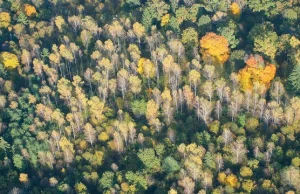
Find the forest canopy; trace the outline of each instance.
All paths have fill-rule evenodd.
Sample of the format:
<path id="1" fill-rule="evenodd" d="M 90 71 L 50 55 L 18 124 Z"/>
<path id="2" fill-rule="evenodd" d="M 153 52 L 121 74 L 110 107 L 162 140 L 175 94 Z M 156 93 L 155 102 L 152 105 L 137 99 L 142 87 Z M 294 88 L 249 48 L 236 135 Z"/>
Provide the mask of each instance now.
<path id="1" fill-rule="evenodd" d="M 122 0 L 0 0 L 0 193 L 64 193 L 177 194 L 278 193 L 293 194 L 300 193 L 300 80 L 300 0 Z"/>

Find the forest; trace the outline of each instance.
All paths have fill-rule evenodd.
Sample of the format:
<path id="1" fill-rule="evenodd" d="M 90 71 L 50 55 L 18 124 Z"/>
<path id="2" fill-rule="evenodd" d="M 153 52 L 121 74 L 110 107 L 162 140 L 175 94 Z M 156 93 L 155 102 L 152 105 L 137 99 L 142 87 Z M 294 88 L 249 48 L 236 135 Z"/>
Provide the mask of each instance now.
<path id="1" fill-rule="evenodd" d="M 0 194 L 76 194 L 100 193 L 107 194 L 228 194 L 232 193 L 295 194 L 300 192 L 300 0 L 0 0 Z"/>

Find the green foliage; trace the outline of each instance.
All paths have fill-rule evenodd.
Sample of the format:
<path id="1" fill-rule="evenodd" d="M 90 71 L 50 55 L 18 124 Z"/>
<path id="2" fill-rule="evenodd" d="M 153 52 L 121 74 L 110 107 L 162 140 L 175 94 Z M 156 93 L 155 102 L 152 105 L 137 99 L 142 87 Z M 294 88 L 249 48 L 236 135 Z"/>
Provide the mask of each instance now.
<path id="1" fill-rule="evenodd" d="M 300 153 L 299 137 L 300 99 L 300 46 L 298 21 L 299 1 L 269 0 L 226 1 L 216 0 L 163 0 L 41 1 L 0 1 L 0 42 L 1 46 L 0 84 L 0 193 L 116 193 L 264 193 L 300 193 L 299 181 Z M 225 48 L 224 64 L 216 63 L 206 48 Z M 276 71 L 277 78 L 272 82 L 266 76 Z M 206 45 L 199 47 L 200 40 L 208 40 Z M 200 75 L 191 83 L 195 72 Z M 213 49 L 212 53 L 218 55 L 219 49 Z M 294 91 L 287 90 L 285 83 Z M 24 14 L 38 11 L 30 16 Z M 218 41 L 209 41 L 214 37 Z"/>
<path id="2" fill-rule="evenodd" d="M 130 7 L 134 7 L 142 5 L 141 4 L 140 0 L 126 0 L 126 3 L 129 4 Z"/>
<path id="3" fill-rule="evenodd" d="M 272 10 L 276 7 L 276 2 L 272 0 L 252 0 L 248 2 L 248 5 L 250 9 L 254 12 L 263 12 L 268 16 L 273 15 L 273 14 Z"/>
<path id="4" fill-rule="evenodd" d="M 220 35 L 224 36 L 227 40 L 229 44 L 232 49 L 236 48 L 239 43 L 239 40 L 236 38 L 237 28 L 236 24 L 231 20 L 228 24 L 228 25 L 221 27 L 220 26 L 217 30 L 220 34 Z"/>
<path id="5" fill-rule="evenodd" d="M 146 178 L 141 174 L 139 173 L 133 173 L 132 171 L 128 171 L 128 173 L 127 171 L 125 177 L 129 183 L 136 186 L 138 188 L 142 188 L 140 189 L 146 190 L 148 186 Z"/>
<path id="6" fill-rule="evenodd" d="M 188 28 L 184 30 L 183 30 L 181 39 L 182 43 L 189 47 L 193 47 L 197 46 L 199 41 L 198 38 L 198 34 L 196 30 L 194 28 L 190 27 Z"/>
<path id="7" fill-rule="evenodd" d="M 162 166 L 162 169 L 167 172 L 170 173 L 178 171 L 180 168 L 179 164 L 178 163 L 173 157 L 169 156 L 168 157 L 164 159 Z"/>
<path id="8" fill-rule="evenodd" d="M 175 17 L 171 16 L 170 20 L 168 24 L 168 25 L 174 32 L 179 33 L 180 33 L 181 29 L 180 31 L 180 25 Z"/>
<path id="9" fill-rule="evenodd" d="M 279 38 L 277 34 L 274 30 L 273 28 L 274 28 L 273 24 L 269 22 L 264 22 L 266 23 L 256 25 L 252 28 L 249 34 L 249 38 L 253 41 L 254 45 L 254 51 L 255 51 L 259 52 L 272 59 L 274 59 L 276 55 L 276 53 L 278 49 Z"/>
<path id="10" fill-rule="evenodd" d="M 13 160 L 14 166 L 20 170 L 24 168 L 25 166 L 24 165 L 24 161 L 22 156 L 18 154 L 16 154 L 13 156 Z"/>
<path id="11" fill-rule="evenodd" d="M 288 79 L 289 84 L 292 86 L 293 91 L 298 93 L 299 91 L 300 93 L 300 65 L 295 65 L 293 70 L 289 76 Z"/>
<path id="12" fill-rule="evenodd" d="M 17 18 L 18 23 L 20 23 L 24 25 L 28 25 L 29 23 L 27 16 L 22 12 L 18 15 L 18 20 Z"/>
<path id="13" fill-rule="evenodd" d="M 136 100 L 132 102 L 131 103 L 131 109 L 135 116 L 137 117 L 144 116 L 146 114 L 147 106 L 147 102 L 146 104 L 145 100 Z"/>
<path id="14" fill-rule="evenodd" d="M 114 173 L 110 171 L 106 171 L 106 173 L 105 171 L 99 181 L 100 186 L 104 189 L 108 189 L 112 187 L 114 182 L 114 177 L 115 177 Z"/>
<path id="15" fill-rule="evenodd" d="M 6 150 L 10 148 L 10 144 L 6 141 L 5 141 L 3 137 L 0 137 L 0 150 L 4 151 L 6 154 Z"/>
<path id="16" fill-rule="evenodd" d="M 246 123 L 246 115 L 244 114 L 240 115 L 238 118 L 238 122 L 241 127 L 244 127 Z"/>
<path id="17" fill-rule="evenodd" d="M 137 154 L 139 158 L 143 163 L 145 166 L 147 170 L 152 171 L 158 171 L 160 168 L 160 161 L 158 157 L 156 156 L 155 151 L 154 149 L 150 148 L 145 148 L 147 149 L 143 149 L 139 150 L 138 154 Z"/>
<path id="18" fill-rule="evenodd" d="M 152 25 L 152 23 L 155 17 L 155 10 L 153 8 L 149 7 L 148 7 L 144 9 L 142 16 L 142 23 L 146 30 L 149 31 Z"/>
<path id="19" fill-rule="evenodd" d="M 211 169 L 216 169 L 216 164 L 212 155 L 210 152 L 206 152 L 204 159 L 204 162 L 207 167 Z"/>

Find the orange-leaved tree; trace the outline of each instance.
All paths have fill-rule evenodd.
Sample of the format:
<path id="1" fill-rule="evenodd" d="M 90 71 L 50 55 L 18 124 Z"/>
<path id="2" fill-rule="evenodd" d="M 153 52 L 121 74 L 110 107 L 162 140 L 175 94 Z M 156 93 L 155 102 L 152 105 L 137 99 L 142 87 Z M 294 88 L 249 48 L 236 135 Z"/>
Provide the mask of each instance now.
<path id="1" fill-rule="evenodd" d="M 205 36 L 204 35 L 200 41 L 200 52 L 202 53 L 204 61 L 206 61 L 208 63 L 213 62 L 211 63 L 223 64 L 228 60 L 229 56 L 229 52 L 230 52 L 229 48 L 229 44 L 226 38 L 222 36 L 220 36 L 212 32 L 208 32 Z"/>
<path id="2" fill-rule="evenodd" d="M 258 55 L 251 55 L 247 57 L 246 58 L 246 62 L 245 60 L 246 66 L 238 72 L 238 77 L 242 90 L 247 91 L 247 90 L 251 91 L 253 88 L 254 83 L 257 82 L 265 87 L 266 89 L 270 87 L 270 83 L 274 78 L 276 73 L 276 69 L 275 65 L 271 64 L 269 64 L 265 65 L 265 63 L 262 57 Z"/>
<path id="3" fill-rule="evenodd" d="M 238 3 L 237 2 L 233 2 L 230 7 L 230 10 L 232 14 L 236 16 L 240 15 L 241 11 L 241 9 Z"/>
<path id="4" fill-rule="evenodd" d="M 27 4 L 25 4 L 24 7 L 25 14 L 30 17 L 31 16 L 35 15 L 37 12 L 36 13 L 36 9 L 33 5 Z"/>

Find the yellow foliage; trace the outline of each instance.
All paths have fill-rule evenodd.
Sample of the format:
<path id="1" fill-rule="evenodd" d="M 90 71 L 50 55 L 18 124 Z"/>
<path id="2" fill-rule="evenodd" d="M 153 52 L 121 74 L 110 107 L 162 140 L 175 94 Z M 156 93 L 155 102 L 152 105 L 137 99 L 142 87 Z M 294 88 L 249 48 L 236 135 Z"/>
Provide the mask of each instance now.
<path id="1" fill-rule="evenodd" d="M 28 16 L 32 16 L 36 14 L 36 9 L 33 5 L 25 4 L 24 7 L 25 14 Z"/>
<path id="2" fill-rule="evenodd" d="M 238 186 L 238 181 L 237 177 L 233 174 L 231 174 L 227 176 L 226 180 L 226 184 L 234 188 L 237 188 Z"/>
<path id="3" fill-rule="evenodd" d="M 254 182 L 251 180 L 245 180 L 242 184 L 242 188 L 249 193 L 251 193 L 252 189 L 253 191 L 254 186 Z"/>
<path id="4" fill-rule="evenodd" d="M 222 172 L 218 174 L 218 180 L 221 184 L 225 184 L 226 182 L 226 174 L 223 172 Z"/>
<path id="5" fill-rule="evenodd" d="M 200 41 L 200 52 L 202 53 L 204 61 L 211 61 L 217 63 L 223 64 L 228 60 L 229 56 L 229 46 L 228 42 L 226 38 L 222 36 L 220 36 L 212 32 L 208 32 L 205 36 L 204 35 Z"/>
<path id="6" fill-rule="evenodd" d="M 143 65 L 146 60 L 146 58 L 140 58 L 138 62 L 137 72 L 141 75 L 143 74 Z"/>
<path id="7" fill-rule="evenodd" d="M 19 61 L 16 55 L 8 52 L 4 52 L 0 53 L 0 62 L 2 62 L 3 63 L 5 68 L 8 69 L 13 69 L 19 66 Z"/>
<path id="8" fill-rule="evenodd" d="M 290 45 L 294 48 L 296 48 L 299 44 L 300 46 L 300 40 L 298 39 L 294 36 L 292 36 L 290 40 Z"/>
<path id="9" fill-rule="evenodd" d="M 276 73 L 276 69 L 275 65 L 271 64 L 270 64 L 266 66 L 265 67 L 263 59 L 259 56 L 250 56 L 248 60 L 246 62 L 246 67 L 240 70 L 238 74 L 238 77 L 242 90 L 246 91 L 247 90 L 252 90 L 255 82 L 256 82 L 262 85 L 266 88 L 269 88 L 270 84 L 270 83 L 274 78 Z"/>
<path id="10" fill-rule="evenodd" d="M 81 150 L 85 150 L 87 147 L 87 141 L 83 140 L 79 142 L 79 146 Z"/>
<path id="11" fill-rule="evenodd" d="M 11 19 L 10 14 L 7 12 L 0 12 L 0 28 L 6 28 L 10 25 Z"/>
<path id="12" fill-rule="evenodd" d="M 24 182 L 22 183 L 28 182 L 28 175 L 24 173 L 21 173 L 19 177 L 20 182 Z"/>
<path id="13" fill-rule="evenodd" d="M 252 170 L 248 167 L 242 167 L 240 170 L 240 175 L 243 177 L 249 177 L 253 175 L 253 174 Z"/>
<path id="14" fill-rule="evenodd" d="M 105 142 L 106 141 L 110 138 L 109 137 L 107 133 L 105 132 L 101 132 L 98 136 L 98 140 L 101 141 Z"/>
<path id="15" fill-rule="evenodd" d="M 286 192 L 286 194 L 295 194 L 295 192 L 293 191 L 290 191 Z"/>
<path id="16" fill-rule="evenodd" d="M 122 191 L 127 192 L 129 191 L 129 185 L 125 182 L 124 181 L 121 185 L 121 187 Z"/>
<path id="17" fill-rule="evenodd" d="M 238 3 L 234 2 L 233 2 L 230 7 L 231 11 L 232 14 L 235 15 L 240 15 L 241 11 L 241 9 Z"/>
<path id="18" fill-rule="evenodd" d="M 172 189 L 168 191 L 168 194 L 177 194 L 177 191 L 173 189 Z"/>
<path id="19" fill-rule="evenodd" d="M 270 188 L 272 185 L 271 181 L 269 180 L 264 180 L 262 184 L 262 187 L 266 189 Z"/>
<path id="20" fill-rule="evenodd" d="M 65 150 L 69 149 L 73 154 L 75 152 L 73 147 L 75 146 L 65 137 L 62 137 L 60 141 L 59 140 L 59 144 L 64 152 Z"/>
<path id="21" fill-rule="evenodd" d="M 170 18 L 170 14 L 165 14 L 161 19 L 161 26 L 166 26 L 169 22 Z"/>

